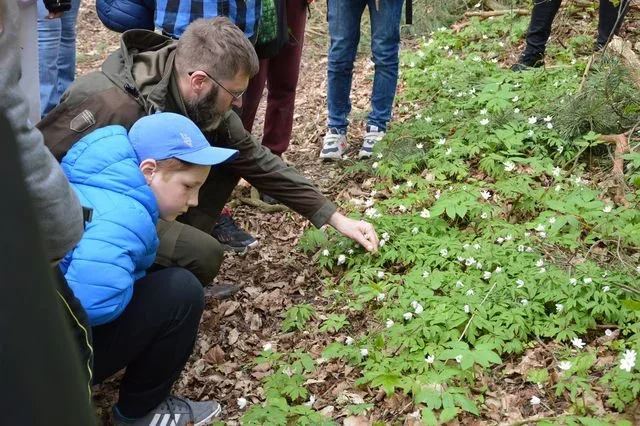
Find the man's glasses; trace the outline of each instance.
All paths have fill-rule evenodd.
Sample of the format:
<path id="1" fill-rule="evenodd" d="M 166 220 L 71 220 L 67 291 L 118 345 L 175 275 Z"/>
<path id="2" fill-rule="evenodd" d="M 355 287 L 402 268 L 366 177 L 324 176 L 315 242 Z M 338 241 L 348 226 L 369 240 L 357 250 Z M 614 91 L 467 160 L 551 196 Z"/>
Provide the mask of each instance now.
<path id="1" fill-rule="evenodd" d="M 241 99 L 246 90 L 246 89 L 239 92 L 233 92 L 228 89 L 217 80 L 210 75 L 205 71 L 203 70 L 198 70 L 203 73 L 210 79 L 223 89 L 229 94 L 233 97 L 234 101 L 237 101 Z M 197 71 L 195 71 L 188 72 L 188 76 L 193 76 L 191 75 Z"/>

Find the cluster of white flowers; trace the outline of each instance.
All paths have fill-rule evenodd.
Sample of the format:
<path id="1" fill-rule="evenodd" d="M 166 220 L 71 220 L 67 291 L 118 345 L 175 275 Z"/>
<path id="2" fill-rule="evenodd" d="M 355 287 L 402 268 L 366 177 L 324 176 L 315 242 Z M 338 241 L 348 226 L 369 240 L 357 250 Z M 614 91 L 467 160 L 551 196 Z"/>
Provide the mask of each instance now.
<path id="1" fill-rule="evenodd" d="M 468 289 L 470 290 L 467 290 L 465 294 L 468 296 L 471 296 L 475 294 L 475 293 L 473 289 Z"/>
<path id="2" fill-rule="evenodd" d="M 578 349 L 583 349 L 586 344 L 581 338 L 574 337 L 576 338 L 572 338 L 571 341 L 572 345 Z"/>
<path id="3" fill-rule="evenodd" d="M 419 149 L 423 149 L 424 145 L 422 143 L 418 143 L 417 145 L 416 143 L 416 148 Z"/>
<path id="4" fill-rule="evenodd" d="M 620 369 L 630 372 L 635 366 L 637 354 L 635 350 L 626 350 L 620 362 Z"/>
<path id="5" fill-rule="evenodd" d="M 516 282 L 517 285 L 516 288 L 521 288 L 525 286 L 525 282 L 521 279 L 518 279 Z"/>
<path id="6" fill-rule="evenodd" d="M 612 207 L 611 205 L 607 205 L 603 208 L 603 212 L 606 213 L 610 213 L 612 211 Z"/>
<path id="7" fill-rule="evenodd" d="M 366 348 L 362 348 L 360 351 L 362 357 L 367 357 L 368 355 L 368 349 Z"/>
<path id="8" fill-rule="evenodd" d="M 444 248 L 440 250 L 440 254 L 442 257 L 446 257 L 448 254 L 448 250 L 445 248 Z"/>
<path id="9" fill-rule="evenodd" d="M 378 212 L 376 208 L 371 207 L 371 208 L 366 209 L 365 214 L 368 217 L 372 219 L 378 218 L 382 217 L 382 214 Z"/>
<path id="10" fill-rule="evenodd" d="M 534 395 L 534 397 L 533 395 L 530 401 L 530 404 L 534 406 L 539 405 L 541 402 L 540 398 Z"/>
<path id="11" fill-rule="evenodd" d="M 387 319 L 386 322 L 386 328 L 390 328 L 394 325 L 394 321 L 390 319 Z"/>
<path id="12" fill-rule="evenodd" d="M 484 271 L 483 275 L 483 279 L 488 280 L 491 278 L 492 274 L 490 271 Z"/>
<path id="13" fill-rule="evenodd" d="M 562 361 L 558 363 L 558 368 L 559 368 L 564 371 L 571 369 L 572 365 L 573 364 L 569 361 Z"/>
<path id="14" fill-rule="evenodd" d="M 430 272 L 428 271 L 423 271 L 422 273 L 422 277 L 424 278 L 428 278 L 430 276 Z"/>
<path id="15" fill-rule="evenodd" d="M 345 345 L 352 345 L 354 343 L 354 339 L 352 338 L 353 337 L 347 336 L 344 341 Z"/>
<path id="16" fill-rule="evenodd" d="M 376 301 L 381 302 L 385 300 L 386 296 L 386 294 L 384 293 L 379 293 L 376 297 Z"/>
<path id="17" fill-rule="evenodd" d="M 467 303 L 463 308 L 465 313 L 469 313 L 470 311 L 470 307 Z"/>
<path id="18" fill-rule="evenodd" d="M 384 278 L 384 274 L 385 275 L 383 271 L 378 271 L 377 273 L 377 277 L 380 279 Z"/>
<path id="19" fill-rule="evenodd" d="M 491 194 L 488 190 L 482 190 L 480 193 L 480 194 L 484 200 L 488 200 L 490 199 L 492 195 Z"/>
<path id="20" fill-rule="evenodd" d="M 559 303 L 555 305 L 557 313 L 562 313 L 564 310 L 564 305 Z"/>
<path id="21" fill-rule="evenodd" d="M 425 362 L 429 364 L 431 364 L 435 361 L 435 357 L 432 355 L 427 355 L 425 358 Z"/>
<path id="22" fill-rule="evenodd" d="M 416 315 L 417 315 L 421 314 L 424 310 L 423 306 L 418 302 L 414 300 L 411 303 L 412 308 L 414 308 L 414 311 Z"/>
<path id="23" fill-rule="evenodd" d="M 480 120 L 479 119 L 479 124 L 483 126 L 487 126 L 485 125 L 489 124 L 489 119 L 485 118 Z"/>
<path id="24" fill-rule="evenodd" d="M 410 321 L 413 317 L 413 313 L 409 312 L 407 312 L 403 314 L 403 318 L 408 321 L 409 319 Z"/>
<path id="25" fill-rule="evenodd" d="M 322 252 L 322 255 L 326 257 L 327 257 L 331 254 L 330 253 L 328 249 L 324 249 Z"/>

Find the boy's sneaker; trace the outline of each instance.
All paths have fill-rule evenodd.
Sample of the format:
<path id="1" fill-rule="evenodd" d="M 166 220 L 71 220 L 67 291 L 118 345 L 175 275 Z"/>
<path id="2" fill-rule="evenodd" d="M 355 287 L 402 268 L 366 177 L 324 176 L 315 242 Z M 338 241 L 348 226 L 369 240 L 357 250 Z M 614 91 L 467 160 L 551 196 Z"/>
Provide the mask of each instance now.
<path id="1" fill-rule="evenodd" d="M 385 133 L 384 131 L 380 131 L 378 127 L 373 125 L 367 125 L 362 146 L 359 152 L 358 157 L 361 159 L 369 158 L 372 156 L 374 145 L 384 137 Z"/>
<path id="2" fill-rule="evenodd" d="M 259 243 L 253 236 L 239 227 L 228 212 L 223 212 L 214 227 L 211 235 L 221 243 L 225 249 L 234 251 L 238 253 L 245 253 L 248 249 L 257 247 Z"/>
<path id="3" fill-rule="evenodd" d="M 324 160 L 340 160 L 347 147 L 347 139 L 346 134 L 342 133 L 337 128 L 329 128 L 329 131 L 325 135 L 323 141 L 323 147 L 320 154 L 320 158 Z"/>
<path id="4" fill-rule="evenodd" d="M 207 401 L 197 402 L 175 396 L 169 396 L 166 400 L 161 403 L 144 417 L 137 419 L 127 419 L 122 416 L 117 409 L 113 409 L 113 426 L 158 426 L 162 425 L 171 426 L 202 426 L 210 424 L 212 419 L 221 416 L 222 409 L 219 403 L 215 401 Z"/>

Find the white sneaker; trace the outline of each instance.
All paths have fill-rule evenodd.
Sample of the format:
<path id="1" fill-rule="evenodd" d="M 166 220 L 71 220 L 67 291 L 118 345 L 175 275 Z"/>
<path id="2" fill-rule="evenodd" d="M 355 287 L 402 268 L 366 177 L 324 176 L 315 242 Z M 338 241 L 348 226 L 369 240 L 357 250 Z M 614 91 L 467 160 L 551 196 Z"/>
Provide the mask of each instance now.
<path id="1" fill-rule="evenodd" d="M 323 141 L 323 147 L 320 154 L 320 158 L 324 160 L 340 160 L 347 147 L 347 139 L 346 134 L 340 133 L 338 129 L 330 128 L 328 132 L 325 135 Z"/>
<path id="2" fill-rule="evenodd" d="M 378 126 L 368 125 L 367 127 L 362 146 L 359 152 L 358 157 L 361 159 L 369 158 L 372 156 L 374 145 L 384 137 L 385 133 L 384 131 L 379 131 Z"/>

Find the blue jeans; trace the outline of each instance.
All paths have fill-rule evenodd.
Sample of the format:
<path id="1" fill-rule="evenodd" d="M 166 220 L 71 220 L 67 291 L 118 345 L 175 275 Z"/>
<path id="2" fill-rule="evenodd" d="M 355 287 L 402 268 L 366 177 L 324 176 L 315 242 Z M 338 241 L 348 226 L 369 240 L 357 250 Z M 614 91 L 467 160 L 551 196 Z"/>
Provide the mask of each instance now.
<path id="1" fill-rule="evenodd" d="M 375 69 L 371 101 L 372 110 L 368 117 L 368 124 L 377 126 L 381 130 L 385 130 L 390 119 L 398 78 L 398 57 L 400 37 L 400 24 L 403 0 L 390 0 L 378 1 L 378 10 L 376 10 L 376 0 L 328 0 L 328 16 L 330 39 L 330 46 L 328 56 L 328 108 L 329 126 L 345 133 L 349 123 L 348 116 L 351 110 L 350 95 L 353 73 L 353 68 L 360 36 L 361 17 L 367 5 L 369 9 L 371 25 L 371 51 Z"/>
<path id="2" fill-rule="evenodd" d="M 75 78 L 76 54 L 76 23 L 80 4 L 80 0 L 71 0 L 72 8 L 63 14 L 61 18 L 55 19 L 46 19 L 48 12 L 43 1 L 38 0 L 37 4 L 38 10 L 38 39 L 41 110 L 42 116 L 58 105 L 61 96 Z"/>

